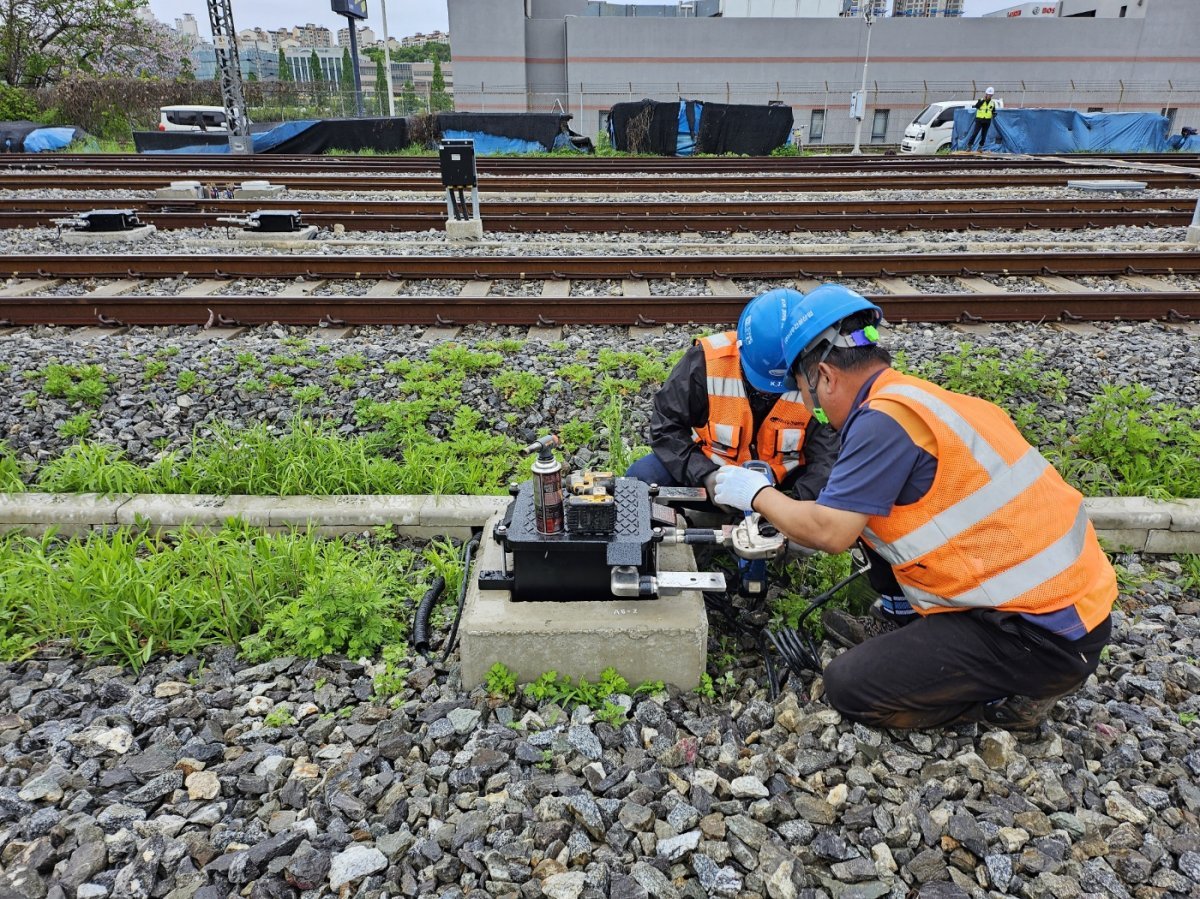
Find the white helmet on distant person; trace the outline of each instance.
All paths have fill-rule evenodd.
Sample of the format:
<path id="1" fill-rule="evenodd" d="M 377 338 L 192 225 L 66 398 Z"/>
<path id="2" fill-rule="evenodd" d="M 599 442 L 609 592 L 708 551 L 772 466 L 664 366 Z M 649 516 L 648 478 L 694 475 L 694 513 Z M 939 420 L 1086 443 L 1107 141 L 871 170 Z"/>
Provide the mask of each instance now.
<path id="1" fill-rule="evenodd" d="M 995 91 L 994 87 L 989 86 L 984 93 L 988 96 L 994 95 Z"/>

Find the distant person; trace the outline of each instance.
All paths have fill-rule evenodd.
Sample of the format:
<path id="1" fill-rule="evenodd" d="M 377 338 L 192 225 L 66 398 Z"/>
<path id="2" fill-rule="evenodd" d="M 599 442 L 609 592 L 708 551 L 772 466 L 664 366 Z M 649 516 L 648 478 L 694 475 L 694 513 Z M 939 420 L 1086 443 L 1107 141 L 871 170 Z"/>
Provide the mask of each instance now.
<path id="1" fill-rule="evenodd" d="M 979 149 L 982 150 L 987 140 L 988 131 L 995 116 L 996 104 L 994 97 L 994 88 L 990 86 L 985 90 L 985 96 L 977 101 L 973 108 L 975 109 L 975 117 L 972 129 L 966 141 L 965 149 L 971 151 L 976 135 L 979 135 Z"/>

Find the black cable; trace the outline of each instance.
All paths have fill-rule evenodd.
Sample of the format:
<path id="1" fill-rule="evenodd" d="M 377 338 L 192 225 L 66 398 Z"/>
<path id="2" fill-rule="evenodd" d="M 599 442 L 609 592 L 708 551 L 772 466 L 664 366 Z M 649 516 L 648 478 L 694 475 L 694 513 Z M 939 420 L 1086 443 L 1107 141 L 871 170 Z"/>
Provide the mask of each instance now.
<path id="1" fill-rule="evenodd" d="M 457 609 L 450 633 L 446 642 L 442 659 L 443 666 L 446 663 L 456 644 L 459 626 L 464 607 L 465 598 L 470 572 L 470 566 L 473 553 L 480 540 L 480 535 L 476 534 L 464 544 L 463 552 L 462 575 L 457 602 Z"/>
<path id="2" fill-rule="evenodd" d="M 445 581 L 443 577 L 437 576 L 418 604 L 414 616 L 412 629 L 413 647 L 428 660 L 431 647 L 429 637 L 429 618 L 432 610 L 445 587 Z"/>

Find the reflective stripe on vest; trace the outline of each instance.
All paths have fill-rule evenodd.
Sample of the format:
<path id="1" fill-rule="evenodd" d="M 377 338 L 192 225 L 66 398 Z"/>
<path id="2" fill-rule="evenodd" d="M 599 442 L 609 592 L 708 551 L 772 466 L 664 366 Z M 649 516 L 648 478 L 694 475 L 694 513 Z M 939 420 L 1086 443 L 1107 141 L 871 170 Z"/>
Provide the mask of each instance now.
<path id="1" fill-rule="evenodd" d="M 1078 491 L 1071 487 L 1021 435 L 1011 420 L 993 404 L 949 392 L 916 378 L 886 369 L 872 385 L 865 404 L 896 421 L 912 438 L 924 440 L 915 429 L 919 419 L 932 435 L 933 445 L 924 444 L 939 462 L 933 489 L 912 504 L 896 506 L 886 515 L 870 516 L 862 535 L 889 564 L 910 602 L 922 613 L 972 608 L 999 608 L 1008 611 L 1043 613 L 1073 607 L 1089 631 L 1107 616 L 1117 595 L 1115 573 L 1100 547 Z M 888 411 L 891 403 L 908 410 L 912 419 Z"/>
<path id="2" fill-rule="evenodd" d="M 1032 446 L 1014 465 L 1009 466 L 967 421 L 946 403 L 918 388 L 896 385 L 880 390 L 877 396 L 903 395 L 923 405 L 940 418 L 964 444 L 991 479 L 987 485 L 934 517 L 926 524 L 907 535 L 878 548 L 879 554 L 894 566 L 905 564 L 942 546 L 951 538 L 960 534 L 1001 510 L 1037 481 L 1050 465 Z M 880 539 L 868 529 L 864 533 L 873 541 Z"/>
<path id="3" fill-rule="evenodd" d="M 709 396 L 743 398 L 747 397 L 745 386 L 741 378 L 730 378 L 707 376 L 707 387 Z"/>
<path id="4" fill-rule="evenodd" d="M 1014 600 L 1063 572 L 1079 560 L 1086 546 L 1089 522 L 1085 508 L 1081 506 L 1071 529 L 1058 540 L 1025 561 L 981 583 L 979 587 L 957 594 L 952 600 L 932 594 L 910 585 L 904 585 L 904 593 L 911 603 L 924 607 L 938 606 L 947 607 L 994 608 Z"/>
<path id="5" fill-rule="evenodd" d="M 804 405 L 799 391 L 791 391 L 779 397 L 755 434 L 754 418 L 741 370 L 735 331 L 708 337 L 698 341 L 704 350 L 709 411 L 709 422 L 694 429 L 696 439 L 707 456 L 717 465 L 740 464 L 755 457 L 771 465 L 778 482 L 805 462 L 803 449 L 806 430 L 812 416 Z"/>

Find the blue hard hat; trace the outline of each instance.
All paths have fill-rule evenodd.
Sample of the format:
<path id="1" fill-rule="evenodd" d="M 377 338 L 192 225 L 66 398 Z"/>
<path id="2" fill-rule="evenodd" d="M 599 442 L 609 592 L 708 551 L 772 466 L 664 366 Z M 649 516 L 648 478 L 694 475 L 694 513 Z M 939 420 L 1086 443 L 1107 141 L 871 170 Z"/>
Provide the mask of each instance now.
<path id="1" fill-rule="evenodd" d="M 779 394 L 796 389 L 796 383 L 790 372 L 783 344 L 784 331 L 796 305 L 804 300 L 804 295 L 794 289 L 779 288 L 767 292 L 751 300 L 744 309 L 739 319 L 737 330 L 740 365 L 745 378 L 757 391 Z"/>
<path id="2" fill-rule="evenodd" d="M 860 346 L 874 343 L 874 336 L 841 335 L 838 325 L 845 319 L 863 311 L 873 312 L 873 324 L 877 325 L 882 319 L 882 310 L 857 292 L 838 284 L 826 283 L 808 293 L 801 301 L 790 308 L 790 315 L 783 339 L 785 357 L 789 370 L 793 369 L 797 360 L 809 349 L 814 349 L 823 340 L 837 346 Z"/>

